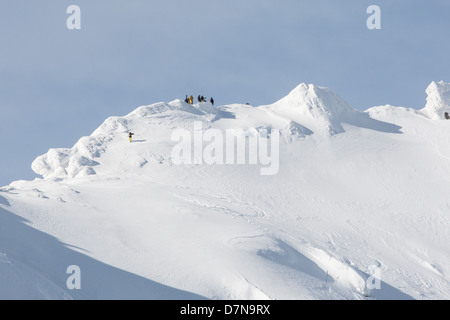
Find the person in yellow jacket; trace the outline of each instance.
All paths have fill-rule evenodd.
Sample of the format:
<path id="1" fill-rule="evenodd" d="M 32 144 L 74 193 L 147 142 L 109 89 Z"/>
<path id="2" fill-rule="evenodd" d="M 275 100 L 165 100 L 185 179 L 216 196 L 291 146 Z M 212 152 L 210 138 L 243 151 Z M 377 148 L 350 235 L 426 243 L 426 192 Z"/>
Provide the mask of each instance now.
<path id="1" fill-rule="evenodd" d="M 194 97 L 191 95 L 189 98 L 189 103 L 192 104 L 193 104 Z"/>

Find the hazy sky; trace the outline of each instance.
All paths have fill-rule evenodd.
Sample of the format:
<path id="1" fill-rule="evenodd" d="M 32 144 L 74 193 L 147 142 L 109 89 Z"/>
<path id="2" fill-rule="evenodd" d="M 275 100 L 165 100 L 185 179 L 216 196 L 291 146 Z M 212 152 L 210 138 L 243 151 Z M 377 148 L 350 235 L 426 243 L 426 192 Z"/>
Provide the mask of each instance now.
<path id="1" fill-rule="evenodd" d="M 329 87 L 340 95 L 356 109 L 364 110 L 372 106 L 388 104 L 422 109 L 426 102 L 425 89 L 432 80 L 450 82 L 450 0 L 344 0 L 163 0 L 159 1 L 137 0 L 118 1 L 100 0 L 0 0 L 0 134 L 0 187 L 14 180 L 35 178 L 30 166 L 35 157 L 55 147 L 71 147 L 82 136 L 89 135 L 108 117 L 125 115 L 142 105 L 182 98 L 187 94 L 213 96 L 219 105 L 237 102 L 259 105 L 272 103 L 284 96 L 297 85 L 303 82 Z M 366 25 L 368 6 L 374 4 L 381 8 L 381 30 L 369 30 Z M 69 30 L 65 24 L 70 15 L 66 11 L 71 4 L 81 8 L 81 30 Z"/>

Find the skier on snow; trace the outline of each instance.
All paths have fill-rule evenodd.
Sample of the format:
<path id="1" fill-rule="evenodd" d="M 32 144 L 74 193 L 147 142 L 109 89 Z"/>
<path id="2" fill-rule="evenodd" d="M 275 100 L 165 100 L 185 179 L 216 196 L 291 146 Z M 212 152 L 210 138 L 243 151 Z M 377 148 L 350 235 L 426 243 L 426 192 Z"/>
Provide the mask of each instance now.
<path id="1" fill-rule="evenodd" d="M 129 132 L 129 141 L 132 142 L 132 137 L 134 134 L 135 133 Z"/>

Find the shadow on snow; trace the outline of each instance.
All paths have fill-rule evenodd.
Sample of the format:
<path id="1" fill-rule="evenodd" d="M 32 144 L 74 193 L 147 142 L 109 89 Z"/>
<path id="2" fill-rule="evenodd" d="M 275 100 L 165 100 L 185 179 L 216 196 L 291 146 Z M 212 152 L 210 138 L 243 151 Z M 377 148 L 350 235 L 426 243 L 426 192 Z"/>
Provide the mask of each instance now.
<path id="1" fill-rule="evenodd" d="M 124 300 L 133 299 L 160 300 L 202 300 L 207 298 L 195 294 L 167 286 L 103 263 L 70 248 L 71 246 L 63 243 L 54 237 L 37 230 L 27 225 L 28 221 L 0 207 L 0 299 L 75 299 L 92 300 L 99 299 L 103 300 L 118 299 Z M 67 274 L 67 268 L 73 265 L 79 266 L 81 273 L 81 290 L 68 290 L 66 283 L 71 274 Z M 8 201 L 0 196 L 0 203 L 9 207 Z"/>
<path id="2" fill-rule="evenodd" d="M 363 128 L 386 133 L 402 134 L 401 127 L 397 125 L 382 121 L 371 118 L 369 114 L 364 112 L 359 112 L 356 114 L 348 115 L 342 122 L 350 125 Z"/>

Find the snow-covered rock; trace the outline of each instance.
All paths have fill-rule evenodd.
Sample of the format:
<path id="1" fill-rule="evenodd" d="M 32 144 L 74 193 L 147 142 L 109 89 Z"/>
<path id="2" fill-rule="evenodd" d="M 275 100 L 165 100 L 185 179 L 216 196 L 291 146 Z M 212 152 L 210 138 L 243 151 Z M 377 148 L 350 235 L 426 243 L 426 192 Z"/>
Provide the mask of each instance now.
<path id="1" fill-rule="evenodd" d="M 437 82 L 433 81 L 426 90 L 427 95 L 427 102 L 425 108 L 422 109 L 421 112 L 431 119 L 436 120 L 445 119 L 444 115 L 447 111 L 450 115 L 450 84 L 443 81 Z"/>

